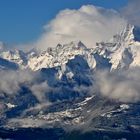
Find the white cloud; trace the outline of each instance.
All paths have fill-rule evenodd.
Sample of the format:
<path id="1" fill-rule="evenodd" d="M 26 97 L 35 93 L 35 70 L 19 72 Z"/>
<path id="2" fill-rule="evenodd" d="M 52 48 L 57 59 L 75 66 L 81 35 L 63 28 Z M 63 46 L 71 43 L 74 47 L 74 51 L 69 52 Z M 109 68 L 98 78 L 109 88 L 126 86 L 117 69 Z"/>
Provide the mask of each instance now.
<path id="1" fill-rule="evenodd" d="M 37 82 L 40 77 L 40 74 L 36 72 L 32 72 L 28 70 L 20 70 L 16 71 L 10 70 L 0 70 L 0 94 L 4 93 L 8 95 L 13 95 L 13 96 L 19 92 L 21 88 L 22 83 L 23 84 L 27 86 L 32 92 L 32 93 L 37 99 L 41 103 L 45 101 L 47 101 L 49 100 L 46 100 L 45 93 L 50 89 L 47 83 L 48 82 L 38 83 Z"/>
<path id="2" fill-rule="evenodd" d="M 135 68 L 127 71 L 115 72 L 108 73 L 110 72 L 103 71 L 99 73 L 97 73 L 96 82 L 97 83 L 95 88 L 100 91 L 100 93 L 104 96 L 108 97 L 108 98 L 117 100 L 123 102 L 135 102 L 140 101 L 140 77 L 137 75 L 140 75 L 140 70 L 139 68 Z"/>
<path id="3" fill-rule="evenodd" d="M 140 27 L 140 0 L 129 0 L 129 1 L 127 5 L 128 6 L 126 6 L 120 10 L 122 15 L 132 24 Z"/>
<path id="4" fill-rule="evenodd" d="M 42 103 L 43 102 L 44 102 L 48 101 L 45 94 L 47 92 L 51 89 L 50 88 L 47 83 L 46 81 L 40 84 L 36 84 L 31 87 L 31 90 L 32 92 L 38 100 L 39 101 Z"/>
<path id="5" fill-rule="evenodd" d="M 3 92 L 7 94 L 16 94 L 19 89 L 20 91 L 20 86 L 22 85 L 19 85 L 25 83 L 23 82 L 28 82 L 32 81 L 34 77 L 32 73 L 28 71 L 24 70 L 26 71 L 21 71 L 5 70 L 0 70 L 0 92 Z"/>
<path id="6" fill-rule="evenodd" d="M 73 10 L 67 9 L 59 12 L 55 19 L 54 19 L 48 24 L 44 27 L 45 30 L 43 34 L 34 45 L 36 45 L 38 49 L 44 50 L 48 47 L 54 47 L 59 43 L 63 43 L 61 44 L 72 42 L 70 41 L 75 41 L 80 40 L 84 43 L 89 47 L 94 47 L 96 42 L 98 42 L 110 39 L 111 37 L 122 29 L 126 23 L 127 22 L 123 19 L 121 17 L 116 11 L 112 10 L 105 9 L 100 7 L 96 7 L 92 5 L 86 5 L 81 7 L 81 8 L 77 10 Z"/>

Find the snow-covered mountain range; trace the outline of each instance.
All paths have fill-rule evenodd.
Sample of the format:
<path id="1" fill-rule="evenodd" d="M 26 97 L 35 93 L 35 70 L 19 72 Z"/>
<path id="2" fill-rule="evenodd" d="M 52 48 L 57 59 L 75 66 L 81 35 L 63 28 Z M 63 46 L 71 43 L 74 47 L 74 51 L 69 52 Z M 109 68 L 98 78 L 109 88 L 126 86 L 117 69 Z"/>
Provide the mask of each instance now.
<path id="1" fill-rule="evenodd" d="M 108 59 L 112 66 L 111 69 L 126 68 L 131 67 L 140 66 L 140 58 L 139 60 L 140 52 L 140 40 L 139 29 L 138 29 L 133 26 L 129 24 L 128 24 L 123 31 L 113 36 L 114 37 L 107 42 L 96 43 L 96 46 L 91 48 L 87 48 L 81 41 L 75 41 L 68 44 L 59 44 L 54 48 L 47 48 L 47 50 L 42 52 L 38 53 L 35 51 L 31 51 L 28 53 L 26 53 L 20 50 L 11 50 L 6 51 L 1 49 L 0 53 L 0 57 L 19 66 L 19 68 L 24 69 L 28 68 L 34 71 L 41 70 L 39 69 L 46 68 L 52 68 L 60 66 L 63 67 L 68 63 L 68 60 L 71 60 L 75 58 L 75 56 L 80 55 L 84 57 L 84 58 L 87 62 L 90 68 L 93 69 L 95 68 L 98 61 L 95 57 L 94 55 L 97 54 L 103 57 Z"/>
<path id="2" fill-rule="evenodd" d="M 5 94 L 4 92 L 0 97 L 0 119 L 1 117 L 0 125 L 7 128 L 30 127 L 55 127 L 59 126 L 67 128 L 71 127 L 76 128 L 80 126 L 80 128 L 100 129 L 104 130 L 125 131 L 127 132 L 132 130 L 136 131 L 140 130 L 140 104 L 126 103 L 109 99 L 95 92 L 93 88 L 91 88 L 94 83 L 93 72 L 106 69 L 110 71 L 119 70 L 127 70 L 131 68 L 140 67 L 140 30 L 132 25 L 128 24 L 121 32 L 115 35 L 107 42 L 100 42 L 90 48 L 87 48 L 82 41 L 74 41 L 68 44 L 59 44 L 53 48 L 47 48 L 47 50 L 42 52 L 38 52 L 34 50 L 29 52 L 24 52 L 20 50 L 8 50 L 0 49 L 0 70 L 29 70 L 33 72 L 41 72 L 41 77 L 36 81 L 20 83 L 22 87 L 15 96 Z M 36 98 L 36 94 L 31 94 L 32 91 L 37 91 L 40 95 L 45 89 L 50 102 L 46 102 L 41 103 Z M 46 90 L 46 85 L 42 82 L 46 81 L 49 87 Z M 29 88 L 34 82 L 36 85 Z M 93 94 L 88 94 L 89 92 Z"/>

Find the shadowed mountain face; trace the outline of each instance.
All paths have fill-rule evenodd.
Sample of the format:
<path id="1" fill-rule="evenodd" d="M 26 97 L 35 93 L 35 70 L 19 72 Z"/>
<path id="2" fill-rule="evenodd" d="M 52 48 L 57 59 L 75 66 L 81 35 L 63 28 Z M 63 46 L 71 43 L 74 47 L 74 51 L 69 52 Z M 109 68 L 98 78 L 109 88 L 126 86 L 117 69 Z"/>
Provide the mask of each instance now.
<path id="1" fill-rule="evenodd" d="M 80 139 L 95 139 L 120 139 L 124 138 L 129 139 L 137 139 L 140 135 L 140 99 L 139 90 L 140 77 L 139 79 L 140 53 L 139 30 L 128 24 L 125 29 L 119 34 L 115 35 L 109 42 L 99 42 L 95 48 L 88 48 L 81 42 L 72 42 L 68 44 L 62 45 L 59 44 L 56 48 L 50 48 L 46 51 L 40 53 L 33 51 L 27 53 L 17 50 L 0 52 L 0 74 L 1 78 L 0 83 L 0 125 L 2 129 L 0 131 L 0 137 L 5 138 L 9 138 L 22 139 L 23 132 L 25 134 L 23 138 L 27 139 L 28 137 L 36 139 L 38 135 L 52 139 L 71 139 L 75 138 Z"/>
<path id="2" fill-rule="evenodd" d="M 140 28 L 138 27 L 134 28 L 134 30 L 135 40 L 140 42 Z"/>
<path id="3" fill-rule="evenodd" d="M 17 70 L 18 69 L 18 65 L 13 62 L 11 62 L 5 59 L 1 58 L 0 59 L 0 69 L 14 70 Z"/>

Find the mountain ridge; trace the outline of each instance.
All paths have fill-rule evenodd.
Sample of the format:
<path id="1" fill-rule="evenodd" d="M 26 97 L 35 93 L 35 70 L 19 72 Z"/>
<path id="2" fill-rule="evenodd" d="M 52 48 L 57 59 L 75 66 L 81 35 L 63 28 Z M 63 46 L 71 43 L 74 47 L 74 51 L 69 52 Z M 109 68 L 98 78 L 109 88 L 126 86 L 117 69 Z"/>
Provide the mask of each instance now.
<path id="1" fill-rule="evenodd" d="M 98 60 L 95 60 L 94 55 L 94 54 L 98 54 L 103 57 L 111 60 L 109 61 L 112 65 L 111 69 L 117 69 L 121 67 L 122 68 L 135 67 L 140 66 L 140 61 L 139 57 L 140 51 L 140 42 L 135 39 L 135 38 L 139 38 L 139 34 L 136 34 L 138 37 L 135 36 L 135 27 L 129 24 L 127 24 L 127 25 L 124 30 L 123 30 L 118 34 L 113 36 L 113 38 L 107 42 L 105 42 L 97 43 L 95 48 L 88 48 L 80 41 L 72 42 L 68 44 L 64 44 L 64 45 L 59 44 L 54 48 L 48 48 L 47 50 L 40 53 L 39 54 L 34 51 L 30 51 L 29 53 L 24 53 L 24 52 L 20 50 L 6 51 L 1 51 L 0 53 L 0 57 L 7 60 L 17 64 L 21 69 L 25 69 L 28 68 L 34 71 L 39 70 L 43 68 L 51 68 L 60 66 L 65 65 L 68 61 L 69 60 L 74 59 L 76 55 L 80 55 L 84 56 L 84 57 L 88 63 L 91 69 L 94 69 Z"/>

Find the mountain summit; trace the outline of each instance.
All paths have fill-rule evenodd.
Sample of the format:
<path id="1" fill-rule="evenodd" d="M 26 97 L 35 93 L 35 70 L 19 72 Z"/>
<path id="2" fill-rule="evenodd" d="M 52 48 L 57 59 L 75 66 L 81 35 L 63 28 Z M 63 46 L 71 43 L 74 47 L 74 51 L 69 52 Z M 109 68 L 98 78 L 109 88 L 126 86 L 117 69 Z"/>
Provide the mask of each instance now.
<path id="1" fill-rule="evenodd" d="M 125 27 L 125 28 L 121 33 L 114 36 L 110 41 L 106 43 L 102 42 L 101 43 L 97 43 L 98 49 L 98 53 L 99 51 L 100 55 L 104 55 L 106 57 L 110 59 L 110 63 L 112 64 L 112 69 L 124 68 L 140 66 L 140 42 L 136 40 L 137 38 L 138 40 L 139 36 L 136 31 L 135 27 L 129 24 Z"/>

